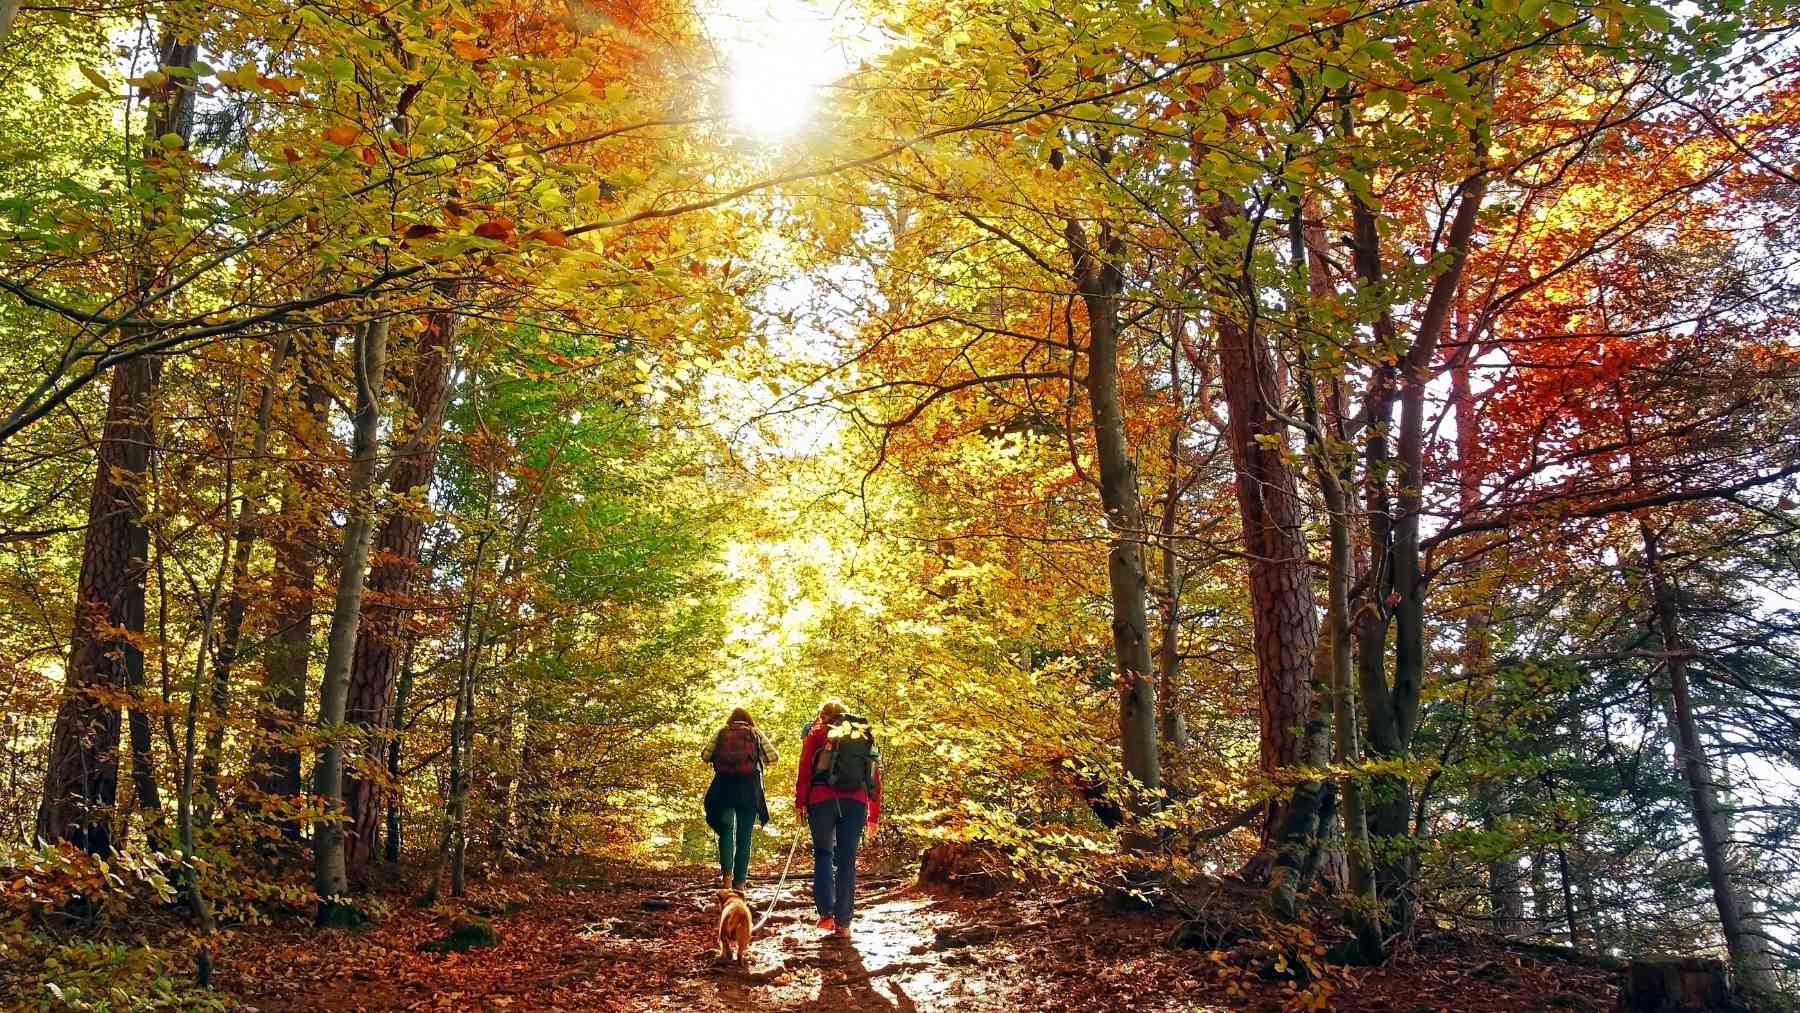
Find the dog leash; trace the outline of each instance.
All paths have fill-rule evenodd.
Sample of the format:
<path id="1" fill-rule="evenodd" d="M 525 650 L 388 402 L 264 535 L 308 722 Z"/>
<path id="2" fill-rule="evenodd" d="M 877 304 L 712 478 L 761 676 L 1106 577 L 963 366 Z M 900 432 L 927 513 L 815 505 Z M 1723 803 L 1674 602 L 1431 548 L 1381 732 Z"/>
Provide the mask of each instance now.
<path id="1" fill-rule="evenodd" d="M 802 836 L 796 827 L 794 840 L 779 880 L 775 888 L 775 892 L 763 914 L 754 924 L 752 931 L 760 930 L 773 913 L 777 906 L 780 899 Z"/>

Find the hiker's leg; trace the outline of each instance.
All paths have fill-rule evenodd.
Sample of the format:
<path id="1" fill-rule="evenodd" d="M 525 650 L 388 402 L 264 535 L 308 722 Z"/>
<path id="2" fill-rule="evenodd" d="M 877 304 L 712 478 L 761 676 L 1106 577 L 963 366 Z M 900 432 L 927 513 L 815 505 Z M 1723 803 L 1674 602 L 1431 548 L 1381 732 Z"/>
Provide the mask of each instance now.
<path id="1" fill-rule="evenodd" d="M 756 811 L 747 809 L 735 810 L 737 825 L 737 837 L 732 879 L 734 887 L 740 888 L 746 883 L 753 843 L 753 834 L 756 818 Z"/>
<path id="2" fill-rule="evenodd" d="M 841 813 L 836 822 L 835 876 L 834 893 L 835 905 L 834 916 L 839 926 L 848 926 L 853 918 L 856 877 L 856 858 L 867 815 L 866 805 L 858 801 L 848 800 L 841 803 Z"/>
<path id="3" fill-rule="evenodd" d="M 729 887 L 732 870 L 732 861 L 735 849 L 738 824 L 736 811 L 726 808 L 719 813 L 719 820 L 716 829 L 718 836 L 718 860 L 724 885 Z"/>
<path id="4" fill-rule="evenodd" d="M 822 916 L 831 914 L 834 906 L 833 847 L 835 838 L 836 804 L 832 802 L 821 802 L 808 807 L 808 819 L 813 845 L 814 861 L 813 896 L 818 913 Z"/>

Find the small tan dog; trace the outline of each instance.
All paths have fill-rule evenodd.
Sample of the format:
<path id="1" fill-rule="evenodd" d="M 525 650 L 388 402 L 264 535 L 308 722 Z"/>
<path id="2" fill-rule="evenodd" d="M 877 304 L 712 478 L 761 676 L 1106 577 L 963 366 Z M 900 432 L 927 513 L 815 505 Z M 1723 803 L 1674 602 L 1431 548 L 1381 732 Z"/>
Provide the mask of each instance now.
<path id="1" fill-rule="evenodd" d="M 734 962 L 741 968 L 747 968 L 747 952 L 752 932 L 752 916 L 744 894 L 739 890 L 726 889 L 718 891 L 718 896 L 723 903 L 718 932 L 720 950 L 719 962 Z"/>

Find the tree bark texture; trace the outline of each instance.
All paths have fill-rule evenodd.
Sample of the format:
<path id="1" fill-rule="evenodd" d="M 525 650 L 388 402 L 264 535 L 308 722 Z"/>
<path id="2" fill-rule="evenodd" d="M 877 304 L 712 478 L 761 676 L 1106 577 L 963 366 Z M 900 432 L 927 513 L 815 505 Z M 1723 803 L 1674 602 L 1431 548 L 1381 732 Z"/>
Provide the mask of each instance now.
<path id="1" fill-rule="evenodd" d="M 327 525 L 322 515 L 325 505 L 317 500 L 297 473 L 288 475 L 281 490 L 280 519 L 271 529 L 274 567 L 271 586 L 273 643 L 264 653 L 264 680 L 270 696 L 269 705 L 257 710 L 259 746 L 251 762 L 253 782 L 265 795 L 296 799 L 302 787 L 301 758 L 292 741 L 304 718 L 313 621 L 318 605 L 315 592 Z M 331 397 L 324 380 L 334 341 L 327 332 L 306 332 L 299 335 L 300 349 L 296 359 L 302 374 L 302 399 L 307 410 L 290 424 L 296 442 L 308 458 L 322 457 L 333 442 L 326 419 Z M 298 824 L 290 820 L 283 824 L 290 837 L 298 835 Z"/>
<path id="2" fill-rule="evenodd" d="M 337 584 L 320 695 L 317 726 L 325 741 L 316 766 L 315 792 L 329 811 L 315 831 L 315 889 L 320 900 L 319 917 L 322 923 L 330 919 L 339 898 L 348 890 L 342 806 L 346 731 L 344 719 L 374 523 L 370 497 L 375 478 L 382 381 L 385 369 L 386 319 L 376 319 L 368 324 L 354 346 L 356 399 L 351 468 L 346 493 L 349 514 L 337 568 Z"/>
<path id="3" fill-rule="evenodd" d="M 1314 688 L 1318 617 L 1295 476 L 1284 455 L 1286 428 L 1272 409 L 1281 399 L 1273 354 L 1264 333 L 1234 316 L 1230 304 L 1247 296 L 1242 278 L 1221 284 L 1213 319 L 1219 358 L 1220 378 L 1228 409 L 1227 441 L 1231 450 L 1248 572 L 1258 686 L 1260 767 L 1267 776 L 1278 781 L 1297 767 L 1321 764 L 1328 758 L 1316 746 L 1327 741 L 1324 716 L 1315 709 Z M 1305 856 L 1286 847 L 1312 835 L 1321 796 L 1319 783 L 1310 781 L 1289 797 L 1272 799 L 1264 824 L 1265 851 L 1286 869 L 1298 869 Z M 1215 204 L 1207 211 L 1215 232 L 1226 236 L 1231 208 Z"/>
<path id="4" fill-rule="evenodd" d="M 1112 632 L 1119 678 L 1120 726 L 1125 771 L 1143 788 L 1153 792 L 1161 787 L 1154 667 L 1149 644 L 1143 543 L 1146 530 L 1120 402 L 1118 298 L 1125 282 L 1117 261 L 1123 245 L 1103 227 L 1094 247 L 1079 222 L 1069 221 L 1064 232 L 1074 264 L 1073 276 L 1087 312 L 1090 338 L 1086 384 L 1099 469 L 1102 504 L 1112 535 L 1108 559 L 1108 578 L 1113 611 Z M 1141 814 L 1148 809 L 1145 800 L 1133 797 L 1133 809 Z M 1134 833 L 1132 846 L 1146 847 L 1151 843 Z"/>
<path id="5" fill-rule="evenodd" d="M 1658 634 L 1663 644 L 1676 724 L 1677 751 L 1688 786 L 1694 823 L 1732 969 L 1739 983 L 1752 991 L 1763 992 L 1773 988 L 1764 947 L 1747 929 L 1745 902 L 1732 878 L 1727 853 L 1729 843 L 1719 832 L 1724 826 L 1712 771 L 1701 739 L 1688 676 L 1687 649 L 1679 621 L 1674 588 L 1663 566 L 1658 535 L 1647 521 L 1639 521 Z"/>
<path id="6" fill-rule="evenodd" d="M 1159 641 L 1157 652 L 1159 679 L 1160 732 L 1163 745 L 1174 751 L 1185 749 L 1189 743 L 1185 719 L 1180 707 L 1176 690 L 1180 675 L 1180 642 L 1181 598 L 1185 576 L 1177 549 L 1176 532 L 1182 488 L 1180 468 L 1182 430 L 1181 419 L 1182 398 L 1180 362 L 1182 344 L 1180 331 L 1186 327 L 1185 318 L 1177 315 L 1170 336 L 1169 380 L 1170 395 L 1176 418 L 1168 437 L 1166 482 L 1160 528 L 1162 577 Z"/>
<path id="7" fill-rule="evenodd" d="M 388 483 L 392 504 L 376 537 L 350 677 L 346 718 L 359 729 L 359 755 L 346 770 L 346 805 L 351 824 L 345 853 L 351 877 L 361 881 L 376 850 L 383 815 L 382 784 L 364 774 L 385 768 L 386 738 L 391 733 L 398 672 L 410 637 L 411 591 L 419 563 L 427 509 L 423 501 L 435 468 L 437 443 L 449 387 L 456 323 L 453 313 L 435 312 L 427 315 L 415 350 L 407 397 L 413 420 L 410 432 L 395 435 L 396 443 L 407 450 L 394 461 Z"/>
<path id="8" fill-rule="evenodd" d="M 122 697 L 142 685 L 143 657 L 139 641 L 144 629 L 149 537 L 146 521 L 149 462 L 155 439 L 154 402 L 162 367 L 158 356 L 138 356 L 114 366 L 91 493 L 64 690 L 52 730 L 44 792 L 37 818 L 37 835 L 45 841 L 68 841 L 96 854 L 112 848 L 112 821 L 117 792 Z M 171 77 L 147 96 L 146 136 L 154 140 L 145 160 L 150 172 L 166 162 L 159 138 L 172 133 L 186 141 L 193 129 L 193 93 L 180 79 Z M 156 795 L 147 721 L 133 743 L 144 748 L 134 756 L 134 774 L 142 803 L 149 806 Z M 196 46 L 166 30 L 158 48 L 162 66 L 188 66 L 196 59 Z M 138 265 L 134 289 L 142 295 L 153 290 L 157 268 L 147 260 Z M 145 213 L 145 233 L 154 230 L 173 209 L 157 205 Z M 126 326 L 120 334 L 127 345 L 137 336 Z"/>

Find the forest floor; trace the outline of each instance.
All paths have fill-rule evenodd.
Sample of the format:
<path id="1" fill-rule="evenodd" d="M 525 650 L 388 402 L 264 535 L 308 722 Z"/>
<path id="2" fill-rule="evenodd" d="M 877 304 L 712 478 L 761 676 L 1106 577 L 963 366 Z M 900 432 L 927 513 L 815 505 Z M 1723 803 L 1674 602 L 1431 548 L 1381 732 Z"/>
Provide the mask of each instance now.
<path id="1" fill-rule="evenodd" d="M 825 939 L 813 926 L 805 868 L 794 870 L 774 913 L 753 941 L 748 969 L 715 965 L 718 906 L 706 870 L 613 866 L 573 874 L 503 877 L 475 887 L 466 905 L 419 911 L 397 897 L 383 918 L 351 939 L 292 926 L 243 929 L 221 961 L 219 984 L 247 1009 L 266 1011 L 531 1010 L 682 1011 L 949 1011 L 1071 1010 L 1216 1011 L 1316 1008 L 1369 1013 L 1600 1011 L 1613 1009 L 1619 979 L 1607 971 L 1456 936 L 1420 940 L 1381 969 L 1330 968 L 1315 987 L 1311 1005 L 1294 983 L 1262 977 L 1215 951 L 1171 949 L 1165 944 L 1174 916 L 1111 911 L 1095 898 L 1017 893 L 982 899 L 928 893 L 909 880 L 875 878 L 862 891 L 853 939 Z M 487 919 L 499 933 L 495 945 L 459 953 L 430 953 L 419 949 L 471 915 Z M 749 891 L 759 917 L 774 894 L 773 875 Z"/>

